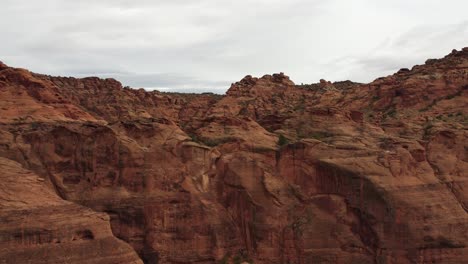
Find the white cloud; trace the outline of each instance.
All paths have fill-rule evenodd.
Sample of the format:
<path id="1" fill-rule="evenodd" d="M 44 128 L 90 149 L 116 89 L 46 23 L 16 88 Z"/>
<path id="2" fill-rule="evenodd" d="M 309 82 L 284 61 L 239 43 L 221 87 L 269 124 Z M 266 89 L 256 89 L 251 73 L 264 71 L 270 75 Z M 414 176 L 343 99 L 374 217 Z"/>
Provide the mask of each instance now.
<path id="1" fill-rule="evenodd" d="M 390 73 L 400 68 L 423 62 L 430 57 L 440 57 L 450 52 L 452 48 L 461 48 L 468 43 L 466 12 L 468 4 L 465 0 L 418 0 L 408 1 L 358 0 L 354 1 L 340 0 L 240 0 L 236 1 L 214 0 L 169 0 L 165 1 L 95 0 L 74 1 L 70 0 L 47 0 L 39 1 L 17 0 L 3 0 L 0 12 L 1 24 L 0 60 L 13 66 L 28 68 L 37 72 L 53 74 L 82 76 L 86 74 L 118 78 L 126 85 L 178 90 L 192 87 L 197 91 L 221 91 L 247 74 L 258 75 L 282 71 L 289 75 L 298 83 L 315 82 L 321 78 L 332 80 L 348 79 L 365 82 Z"/>

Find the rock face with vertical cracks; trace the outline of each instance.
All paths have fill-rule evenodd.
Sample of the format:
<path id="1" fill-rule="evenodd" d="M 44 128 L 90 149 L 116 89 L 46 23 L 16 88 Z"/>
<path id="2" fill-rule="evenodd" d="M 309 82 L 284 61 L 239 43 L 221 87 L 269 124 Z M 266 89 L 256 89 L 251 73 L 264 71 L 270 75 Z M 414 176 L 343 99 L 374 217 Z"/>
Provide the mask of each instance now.
<path id="1" fill-rule="evenodd" d="M 61 199 L 48 185 L 43 178 L 24 168 L 18 163 L 8 159 L 0 158 L 0 200 L 2 204 L 0 211 L 1 220 L 0 233 L 0 258 L 3 263 L 127 263 L 142 263 L 135 251 L 127 244 L 113 236 L 109 222 L 109 216 Z"/>
<path id="2" fill-rule="evenodd" d="M 172 94 L 124 88 L 114 79 L 52 77 L 10 67 L 0 63 L 0 244 L 0 262 L 14 263 L 360 263 L 464 263 L 468 258 L 468 145 L 466 124 L 468 116 L 468 49 L 464 48 L 441 59 L 434 59 L 367 84 L 321 81 L 316 84 L 296 85 L 283 73 L 258 77 L 247 76 L 233 85 L 225 95 L 201 94 Z"/>

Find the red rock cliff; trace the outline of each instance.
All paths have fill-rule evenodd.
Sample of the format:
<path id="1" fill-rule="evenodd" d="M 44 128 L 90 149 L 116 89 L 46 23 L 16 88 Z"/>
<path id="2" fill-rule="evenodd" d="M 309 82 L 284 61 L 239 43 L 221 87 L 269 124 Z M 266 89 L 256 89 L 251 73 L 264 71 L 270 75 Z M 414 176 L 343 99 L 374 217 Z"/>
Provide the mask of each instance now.
<path id="1" fill-rule="evenodd" d="M 0 260 L 10 263 L 63 263 L 65 256 L 78 263 L 139 263 L 134 250 L 145 263 L 346 263 L 462 263 L 468 259 L 468 158 L 467 154 L 468 82 L 468 48 L 431 61 L 366 84 L 323 81 L 310 85 L 296 85 L 282 73 L 257 78 L 249 76 L 232 85 L 225 96 L 169 94 L 124 88 L 114 79 L 50 77 L 0 65 L 0 165 L 4 174 L 0 190 L 1 218 L 8 220 L 2 226 Z M 26 215 L 34 215 L 35 222 L 28 221 Z"/>

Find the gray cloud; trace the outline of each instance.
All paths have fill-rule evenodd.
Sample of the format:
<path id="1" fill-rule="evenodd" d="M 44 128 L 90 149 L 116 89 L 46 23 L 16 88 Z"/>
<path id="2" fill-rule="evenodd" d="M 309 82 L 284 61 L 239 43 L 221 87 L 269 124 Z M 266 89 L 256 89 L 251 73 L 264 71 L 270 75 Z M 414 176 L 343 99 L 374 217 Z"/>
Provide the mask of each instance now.
<path id="1" fill-rule="evenodd" d="M 333 70 L 329 75 L 335 78 L 349 78 L 347 79 L 370 81 L 374 78 L 391 74 L 402 68 L 410 68 L 415 65 L 424 63 L 426 59 L 443 57 L 447 54 L 454 48 L 460 48 L 468 45 L 467 39 L 468 33 L 468 20 L 456 24 L 442 25 L 421 25 L 407 30 L 407 31 L 389 38 L 374 47 L 365 54 L 356 54 L 342 57 L 329 61 L 324 67 Z"/>
<path id="2" fill-rule="evenodd" d="M 142 0 L 84 0 L 80 1 L 57 0 L 30 1 L 26 0 L 3 0 L 0 12 L 1 24 L 0 60 L 13 66 L 28 68 L 34 71 L 57 75 L 78 76 L 93 75 L 115 78 L 132 87 L 179 91 L 208 91 L 223 92 L 232 83 L 248 74 L 257 75 L 282 71 L 290 75 L 294 81 L 308 83 L 324 78 L 331 80 L 349 79 L 366 82 L 391 73 L 401 68 L 424 62 L 428 57 L 441 57 L 455 48 L 467 47 L 468 37 L 466 14 L 468 3 L 462 0 L 447 0 L 443 2 L 435 0 L 393 1 L 358 0 L 354 1 L 338 0 L 240 0 L 236 1 L 212 0 L 178 0 L 164 1 Z"/>
<path id="3" fill-rule="evenodd" d="M 115 78 L 124 83 L 132 83 L 134 88 L 145 88 L 149 90 L 156 89 L 162 91 L 190 92 L 192 93 L 211 92 L 223 94 L 226 89 L 227 85 L 225 81 L 203 80 L 195 78 L 194 77 L 171 73 L 156 73 L 148 74 L 130 73 L 114 72 L 110 73 L 100 72 L 85 72 L 75 75 L 81 77 L 93 75 L 96 75 L 107 78 L 108 77 Z"/>

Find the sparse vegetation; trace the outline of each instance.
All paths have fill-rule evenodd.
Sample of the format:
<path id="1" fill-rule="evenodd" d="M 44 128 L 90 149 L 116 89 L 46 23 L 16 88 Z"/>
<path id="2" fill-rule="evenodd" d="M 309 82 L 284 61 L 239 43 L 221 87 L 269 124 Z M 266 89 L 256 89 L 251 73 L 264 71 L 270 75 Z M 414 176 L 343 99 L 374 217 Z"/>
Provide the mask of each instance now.
<path id="1" fill-rule="evenodd" d="M 206 139 L 202 139 L 201 142 L 207 146 L 212 147 L 213 147 L 226 143 L 236 141 L 236 139 L 232 137 L 224 137 L 222 138 Z"/>
<path id="2" fill-rule="evenodd" d="M 461 248 L 465 247 L 465 245 L 461 243 L 458 243 L 447 238 L 440 236 L 436 239 L 430 236 L 425 236 L 424 239 L 424 241 L 428 244 L 424 247 L 427 248 Z"/>
<path id="3" fill-rule="evenodd" d="M 301 111 L 305 110 L 305 97 L 302 97 L 298 103 L 294 108 L 293 110 L 296 111 Z"/>
<path id="4" fill-rule="evenodd" d="M 253 264 L 254 263 L 252 259 L 248 257 L 248 255 L 246 251 L 244 250 L 239 250 L 239 252 L 235 255 L 232 257 L 231 258 L 231 253 L 228 253 L 217 263 L 222 264 L 240 264 L 244 262 L 246 262 L 250 264 Z"/>
<path id="5" fill-rule="evenodd" d="M 239 255 L 235 255 L 237 256 L 234 256 L 233 261 L 234 264 L 241 264 L 242 263 L 242 259 Z"/>
<path id="6" fill-rule="evenodd" d="M 306 213 L 299 216 L 291 223 L 291 227 L 293 230 L 296 236 L 302 236 L 304 232 L 306 226 L 310 224 L 312 222 L 313 214 L 309 207 L 307 208 L 305 212 Z"/>
<path id="7" fill-rule="evenodd" d="M 288 144 L 289 142 L 289 141 L 284 135 L 280 134 L 278 138 L 278 143 L 276 143 L 280 146 L 283 146 Z"/>
<path id="8" fill-rule="evenodd" d="M 215 138 L 201 138 L 199 137 L 195 134 L 190 133 L 188 134 L 192 141 L 197 143 L 207 145 L 205 146 L 213 147 L 226 143 L 236 141 L 236 138 L 231 137 Z"/>
<path id="9" fill-rule="evenodd" d="M 273 149 L 266 147 L 259 146 L 257 147 L 252 148 L 252 151 L 256 153 L 266 153 L 271 152 L 276 150 L 274 149 Z"/>
<path id="10" fill-rule="evenodd" d="M 34 130 L 39 128 L 40 127 L 40 123 L 38 122 L 32 122 L 31 124 L 31 128 L 34 129 Z"/>
<path id="11" fill-rule="evenodd" d="M 292 195 L 296 197 L 298 199 L 302 201 L 304 198 L 300 190 L 300 187 L 296 185 L 289 185 L 288 188 Z"/>
<path id="12" fill-rule="evenodd" d="M 195 143 L 200 143 L 200 141 L 197 136 L 198 135 L 192 134 L 188 134 L 192 141 L 197 142 Z"/>
<path id="13" fill-rule="evenodd" d="M 395 108 L 391 108 L 386 112 L 384 113 L 384 117 L 390 117 L 392 118 L 396 116 L 397 112 Z"/>
<path id="14" fill-rule="evenodd" d="M 381 147 L 383 149 L 389 150 L 388 149 L 392 148 L 393 142 L 393 140 L 389 137 L 383 137 L 379 138 L 379 147 Z"/>
<path id="15" fill-rule="evenodd" d="M 419 112 L 425 112 L 429 110 L 429 107 L 426 107 L 419 109 Z"/>
<path id="16" fill-rule="evenodd" d="M 219 264 L 227 264 L 229 263 L 229 259 L 230 255 L 229 253 L 225 255 L 219 262 Z"/>
<path id="17" fill-rule="evenodd" d="M 430 135 L 431 131 L 432 127 L 433 129 L 433 124 L 434 123 L 430 122 L 426 124 L 423 129 L 423 139 L 428 139 Z"/>
<path id="18" fill-rule="evenodd" d="M 328 138 L 334 136 L 334 134 L 330 132 L 326 131 L 317 131 L 319 132 L 314 132 L 309 135 L 310 138 L 312 138 L 320 140 L 326 138 Z"/>
<path id="19" fill-rule="evenodd" d="M 455 93 L 447 96 L 446 95 L 445 99 L 449 100 L 461 95 L 462 91 L 461 90 Z"/>
<path id="20" fill-rule="evenodd" d="M 448 239 L 444 237 L 438 237 L 439 247 L 444 248 L 462 248 L 465 246 L 462 244 L 460 244 Z"/>
<path id="21" fill-rule="evenodd" d="M 437 100 L 433 100 L 429 105 L 419 110 L 419 112 L 424 112 L 432 108 L 437 102 Z"/>

